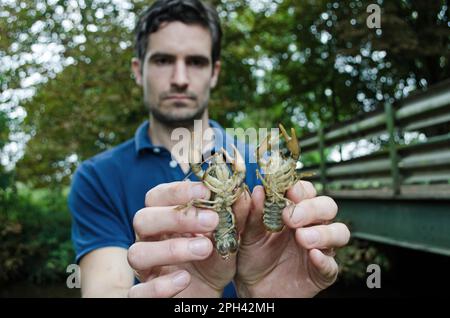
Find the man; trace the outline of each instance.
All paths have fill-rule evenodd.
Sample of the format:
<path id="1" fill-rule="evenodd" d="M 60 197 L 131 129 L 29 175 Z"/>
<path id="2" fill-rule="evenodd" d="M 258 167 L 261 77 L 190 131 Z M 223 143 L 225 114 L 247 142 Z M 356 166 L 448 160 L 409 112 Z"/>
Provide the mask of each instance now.
<path id="1" fill-rule="evenodd" d="M 287 197 L 296 204 L 295 209 L 284 209 L 283 217 L 287 225 L 281 233 L 267 233 L 262 223 L 264 188 L 256 186 L 255 164 L 247 163 L 246 182 L 253 191 L 251 196 L 244 192 L 233 206 L 237 229 L 241 234 L 239 252 L 225 261 L 214 249 L 210 234 L 218 224 L 218 215 L 211 210 L 190 208 L 185 214 L 174 209 L 195 199 L 208 199 L 212 193 L 200 182 L 184 181 L 190 166 L 172 151 L 176 143 L 171 136 L 178 126 L 194 131 L 194 120 L 201 120 L 202 130 L 214 127 L 216 134 L 224 131 L 213 121 L 209 121 L 207 107 L 210 90 L 216 85 L 220 70 L 220 44 L 221 34 L 217 12 L 197 0 L 175 0 L 171 1 L 157 1 L 142 14 L 136 28 L 137 58 L 132 59 L 132 68 L 137 84 L 143 88 L 144 102 L 151 112 L 150 120 L 139 127 L 134 138 L 83 163 L 74 176 L 69 202 L 73 217 L 73 238 L 82 275 L 82 296 L 89 297 L 215 297 L 234 295 L 229 282 L 234 281 L 238 297 L 312 297 L 335 281 L 338 269 L 332 250 L 348 243 L 349 231 L 344 224 L 330 222 L 337 214 L 337 206 L 330 197 L 318 197 L 311 183 L 301 181 L 287 191 Z M 224 134 L 212 142 L 202 139 L 202 148 L 218 151 L 221 137 L 225 145 L 234 143 Z M 248 147 L 237 146 L 248 153 Z"/>

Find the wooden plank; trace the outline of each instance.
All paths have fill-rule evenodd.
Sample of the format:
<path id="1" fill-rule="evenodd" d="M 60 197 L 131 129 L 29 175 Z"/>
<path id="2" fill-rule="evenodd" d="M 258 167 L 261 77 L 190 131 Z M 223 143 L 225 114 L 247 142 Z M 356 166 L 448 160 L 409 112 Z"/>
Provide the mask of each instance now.
<path id="1" fill-rule="evenodd" d="M 406 185 L 412 184 L 425 183 L 446 183 L 450 184 L 450 171 L 438 171 L 440 172 L 436 172 L 420 173 L 414 174 L 404 178 L 403 182 L 402 183 Z"/>
<path id="2" fill-rule="evenodd" d="M 449 106 L 450 102 L 450 90 L 440 94 L 409 103 L 404 105 L 399 109 L 397 110 L 396 114 L 396 118 L 400 120 L 409 117 L 421 114 L 426 112 L 444 107 Z"/>
<path id="3" fill-rule="evenodd" d="M 386 117 L 384 113 L 368 118 L 364 119 L 360 121 L 325 133 L 325 140 L 330 141 L 344 136 L 348 136 L 354 134 L 360 134 L 367 130 L 372 129 L 385 124 Z"/>
<path id="4" fill-rule="evenodd" d="M 327 168 L 327 174 L 330 176 L 355 175 L 360 174 L 365 174 L 369 173 L 386 171 L 390 171 L 391 164 L 389 159 L 378 159 L 376 160 L 372 160 L 367 162 L 357 163 L 352 163 L 351 161 L 347 161 L 337 165 Z"/>
<path id="5" fill-rule="evenodd" d="M 450 200 L 450 184 L 432 184 L 428 185 L 403 185 L 401 188 L 401 197 L 411 199 L 441 199 Z"/>
<path id="6" fill-rule="evenodd" d="M 384 188 L 373 189 L 349 190 L 331 190 L 326 194 L 334 198 L 347 198 L 352 199 L 350 198 L 361 199 L 371 199 L 375 198 L 380 199 L 390 199 L 395 197 L 390 187 L 386 187 Z"/>
<path id="7" fill-rule="evenodd" d="M 392 184 L 392 179 L 389 177 L 379 177 L 377 178 L 363 178 L 341 179 L 334 180 L 328 182 L 328 187 L 335 189 L 339 186 L 349 187 L 360 190 L 372 188 L 377 188 L 389 186 L 389 188 Z"/>
<path id="8" fill-rule="evenodd" d="M 441 185 L 437 185 L 402 185 L 400 189 L 400 194 L 395 195 L 390 187 L 374 189 L 340 190 L 328 190 L 327 195 L 328 195 L 334 198 L 363 199 L 397 199 L 420 200 L 428 199 L 435 200 L 450 200 L 450 184 Z"/>
<path id="9" fill-rule="evenodd" d="M 415 151 L 430 147 L 438 147 L 442 145 L 446 145 L 450 144 L 450 133 L 448 133 L 448 134 L 436 136 L 427 139 L 426 141 L 422 142 L 418 142 L 405 145 L 399 145 L 396 149 L 402 152 L 409 151 Z"/>
<path id="10" fill-rule="evenodd" d="M 312 137 L 307 139 L 301 139 L 299 140 L 301 148 L 304 149 L 311 148 L 314 146 L 318 146 L 319 142 L 319 137 L 317 136 Z"/>
<path id="11" fill-rule="evenodd" d="M 415 154 L 409 156 L 401 159 L 398 166 L 402 169 L 409 169 L 427 167 L 437 166 L 444 165 L 450 165 L 450 149 L 444 149 L 440 151 L 435 151 L 427 153 Z"/>
<path id="12" fill-rule="evenodd" d="M 450 113 L 446 114 L 439 114 L 435 117 L 428 118 L 411 123 L 407 125 L 402 129 L 405 131 L 412 131 L 430 127 L 433 126 L 448 122 L 450 122 Z"/>

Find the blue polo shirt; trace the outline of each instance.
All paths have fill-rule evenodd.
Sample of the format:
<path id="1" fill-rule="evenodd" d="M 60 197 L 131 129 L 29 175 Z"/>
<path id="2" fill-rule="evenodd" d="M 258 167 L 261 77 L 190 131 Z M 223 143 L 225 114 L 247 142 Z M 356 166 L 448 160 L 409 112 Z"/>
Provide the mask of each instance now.
<path id="1" fill-rule="evenodd" d="M 167 149 L 163 147 L 153 145 L 148 134 L 149 122 L 145 121 L 137 130 L 133 138 L 111 149 L 101 153 L 83 162 L 78 168 L 73 176 L 71 189 L 68 201 L 69 207 L 72 214 L 72 238 L 76 254 L 76 261 L 79 262 L 82 257 L 93 250 L 104 247 L 122 247 L 127 249 L 135 242 L 135 236 L 133 228 L 133 218 L 136 212 L 145 207 L 145 196 L 148 191 L 159 184 L 184 180 L 186 175 Z M 254 150 L 249 146 L 238 141 L 227 135 L 221 126 L 211 119 L 209 124 L 215 131 L 215 142 L 214 151 L 218 151 L 222 146 L 231 154 L 233 153 L 230 145 L 234 144 L 245 158 L 246 166 L 246 177 L 245 181 L 251 191 L 258 182 L 255 173 L 257 166 L 254 159 Z M 237 297 L 232 282 L 224 289 L 224 297 Z M 192 173 L 188 173 L 190 181 L 198 181 L 197 177 Z"/>

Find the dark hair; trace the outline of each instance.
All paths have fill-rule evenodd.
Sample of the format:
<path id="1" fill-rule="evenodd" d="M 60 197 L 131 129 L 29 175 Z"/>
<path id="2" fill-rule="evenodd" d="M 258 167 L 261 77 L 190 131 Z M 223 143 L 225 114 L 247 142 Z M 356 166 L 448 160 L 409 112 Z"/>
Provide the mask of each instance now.
<path id="1" fill-rule="evenodd" d="M 188 24 L 199 24 L 209 29 L 212 39 L 212 63 L 214 64 L 220 57 L 222 32 L 218 15 L 214 8 L 198 0 L 157 0 L 153 5 L 146 9 L 140 16 L 135 29 L 135 45 L 136 55 L 142 63 L 144 60 L 148 44 L 150 34 L 157 31 L 163 22 L 179 21 Z"/>

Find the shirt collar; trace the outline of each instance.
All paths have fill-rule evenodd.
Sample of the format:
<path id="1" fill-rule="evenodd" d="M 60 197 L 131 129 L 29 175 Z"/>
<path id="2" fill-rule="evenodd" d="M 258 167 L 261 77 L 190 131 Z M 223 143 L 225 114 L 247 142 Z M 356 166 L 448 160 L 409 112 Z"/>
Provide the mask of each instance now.
<path id="1" fill-rule="evenodd" d="M 150 121 L 146 120 L 138 127 L 135 133 L 134 139 L 136 154 L 139 154 L 142 150 L 146 149 L 150 150 L 161 147 L 153 145 L 149 137 L 148 130 L 149 132 L 149 122 Z M 214 120 L 209 120 L 210 127 L 214 129 L 215 137 L 214 153 L 218 151 L 223 147 L 229 152 L 231 148 L 230 145 L 234 142 L 230 136 L 226 134 L 224 129 Z"/>
<path id="2" fill-rule="evenodd" d="M 139 126 L 135 133 L 134 139 L 135 145 L 136 154 L 139 154 L 142 150 L 147 149 L 152 149 L 155 147 L 152 143 L 150 139 L 148 134 L 149 128 L 149 122 L 150 121 L 146 120 Z"/>

